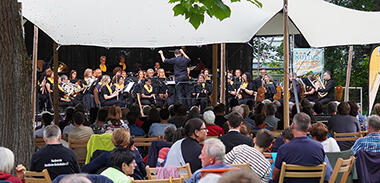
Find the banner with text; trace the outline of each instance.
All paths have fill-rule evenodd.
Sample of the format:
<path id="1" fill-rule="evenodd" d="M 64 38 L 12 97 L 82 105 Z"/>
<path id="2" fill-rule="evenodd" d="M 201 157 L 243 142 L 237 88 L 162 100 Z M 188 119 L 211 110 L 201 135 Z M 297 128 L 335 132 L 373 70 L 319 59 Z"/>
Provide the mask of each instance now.
<path id="1" fill-rule="evenodd" d="M 294 48 L 293 51 L 293 64 L 294 72 L 296 72 L 297 76 L 304 75 L 310 72 L 310 71 L 314 73 L 314 74 L 323 72 L 324 64 L 324 51 L 323 49 L 305 48 Z"/>

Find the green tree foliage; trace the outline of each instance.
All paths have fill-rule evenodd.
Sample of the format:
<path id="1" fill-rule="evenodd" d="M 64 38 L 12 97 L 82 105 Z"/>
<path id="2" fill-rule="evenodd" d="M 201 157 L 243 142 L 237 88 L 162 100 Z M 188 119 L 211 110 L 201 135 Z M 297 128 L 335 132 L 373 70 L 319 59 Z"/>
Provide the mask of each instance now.
<path id="1" fill-rule="evenodd" d="M 204 23 L 204 17 L 206 12 L 211 18 L 214 17 L 221 21 L 231 16 L 231 9 L 225 4 L 224 4 L 222 0 L 169 0 L 169 3 L 175 4 L 174 8 L 173 6 L 174 16 L 184 15 L 186 20 L 188 19 L 196 30 L 200 25 L 200 24 Z M 262 7 L 262 4 L 257 0 L 246 0 L 259 7 Z M 229 0 L 232 2 L 240 2 L 240 0 Z"/>
<path id="2" fill-rule="evenodd" d="M 369 57 L 372 51 L 373 45 L 364 45 L 360 46 L 354 46 L 350 84 L 350 86 L 357 87 L 363 87 L 363 113 L 368 113 L 368 80 L 369 68 L 368 70 Z M 330 47 L 325 49 L 325 70 L 330 70 L 333 74 L 333 78 L 336 84 L 345 87 L 347 66 L 349 47 L 347 46 L 340 46 L 338 47 Z M 333 0 L 332 3 L 349 8 L 364 11 L 374 11 L 379 10 L 380 6 L 378 5 L 380 1 L 374 0 Z M 354 90 L 350 90 L 350 100 L 357 102 L 360 102 L 360 96 L 358 92 Z M 380 102 L 380 94 L 378 94 L 375 102 Z"/>

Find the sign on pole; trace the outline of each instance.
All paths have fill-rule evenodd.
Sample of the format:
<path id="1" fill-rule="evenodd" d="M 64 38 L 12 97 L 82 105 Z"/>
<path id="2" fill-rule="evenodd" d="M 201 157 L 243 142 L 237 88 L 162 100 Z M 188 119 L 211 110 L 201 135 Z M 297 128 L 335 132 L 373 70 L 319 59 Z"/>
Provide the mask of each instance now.
<path id="1" fill-rule="evenodd" d="M 324 64 L 324 51 L 323 49 L 305 48 L 294 48 L 293 55 L 293 64 L 294 72 L 296 72 L 297 76 L 304 75 L 312 71 L 314 74 L 323 72 Z"/>

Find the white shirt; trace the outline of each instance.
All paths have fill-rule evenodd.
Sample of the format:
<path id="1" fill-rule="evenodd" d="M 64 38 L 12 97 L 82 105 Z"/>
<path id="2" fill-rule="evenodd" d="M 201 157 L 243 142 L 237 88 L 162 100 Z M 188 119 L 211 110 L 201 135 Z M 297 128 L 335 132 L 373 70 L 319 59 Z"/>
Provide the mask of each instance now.
<path id="1" fill-rule="evenodd" d="M 330 137 L 331 138 L 329 138 L 322 142 L 321 143 L 323 146 L 324 151 L 327 152 L 340 152 L 340 149 L 335 139 Z"/>

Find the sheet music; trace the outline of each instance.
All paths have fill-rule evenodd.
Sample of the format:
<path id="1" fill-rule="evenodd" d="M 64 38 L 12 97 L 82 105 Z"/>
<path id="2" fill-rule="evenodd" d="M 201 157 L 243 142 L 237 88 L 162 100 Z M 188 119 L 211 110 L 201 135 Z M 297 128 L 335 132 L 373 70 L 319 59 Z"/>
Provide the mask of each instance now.
<path id="1" fill-rule="evenodd" d="M 130 91 L 135 83 L 134 82 L 130 82 L 130 84 L 129 82 L 127 86 L 124 90 L 124 92 L 130 92 Z"/>
<path id="2" fill-rule="evenodd" d="M 175 85 L 176 84 L 175 81 L 166 81 L 166 85 Z"/>

